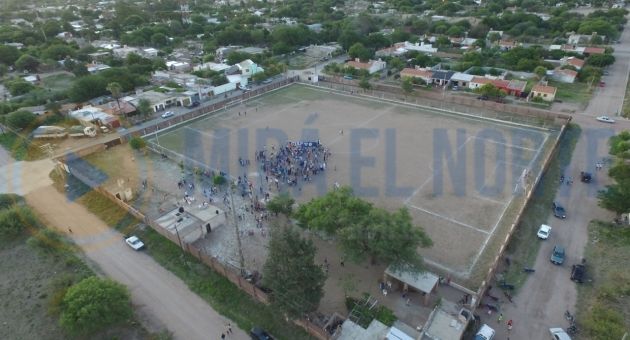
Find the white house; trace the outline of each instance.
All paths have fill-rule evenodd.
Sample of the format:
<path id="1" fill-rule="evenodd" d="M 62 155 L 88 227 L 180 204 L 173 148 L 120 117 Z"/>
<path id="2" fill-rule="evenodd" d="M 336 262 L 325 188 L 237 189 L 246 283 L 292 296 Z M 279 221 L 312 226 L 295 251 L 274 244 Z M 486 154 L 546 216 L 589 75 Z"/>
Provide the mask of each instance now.
<path id="1" fill-rule="evenodd" d="M 133 53 L 137 54 L 139 53 L 139 49 L 135 47 L 132 47 L 125 46 L 118 48 L 114 48 L 113 51 L 114 56 L 115 56 L 122 59 L 126 58 L 129 54 Z"/>
<path id="2" fill-rule="evenodd" d="M 474 75 L 458 72 L 454 74 L 453 74 L 451 78 L 450 79 L 452 85 L 458 86 L 463 88 L 467 88 L 473 79 Z"/>
<path id="3" fill-rule="evenodd" d="M 217 72 L 221 72 L 226 70 L 230 68 L 230 66 L 226 64 L 222 63 L 207 62 L 202 64 L 198 65 L 193 68 L 194 71 L 199 71 L 208 69 Z"/>
<path id="4" fill-rule="evenodd" d="M 535 85 L 534 85 L 531 91 L 531 97 L 534 98 L 540 98 L 544 101 L 553 102 L 555 98 L 556 92 L 557 94 L 557 89 L 556 87 L 539 84 Z"/>
<path id="5" fill-rule="evenodd" d="M 191 66 L 188 62 L 178 61 L 167 61 L 166 64 L 168 70 L 180 72 L 185 72 L 189 70 L 190 70 Z"/>
<path id="6" fill-rule="evenodd" d="M 158 56 L 158 50 L 154 48 L 146 48 L 142 50 L 142 55 L 147 58 L 154 58 Z"/>
<path id="7" fill-rule="evenodd" d="M 262 72 L 264 72 L 264 69 L 249 59 L 247 59 L 235 65 L 239 70 L 242 76 L 247 77 L 249 77 L 255 74 Z"/>
<path id="8" fill-rule="evenodd" d="M 375 73 L 382 70 L 386 68 L 386 62 L 385 62 L 380 59 L 376 60 L 371 60 L 368 62 L 361 62 L 359 58 L 354 59 L 356 60 L 349 61 L 345 64 L 356 69 L 362 69 L 367 70 L 370 74 Z"/>
<path id="9" fill-rule="evenodd" d="M 552 78 L 552 79 L 565 83 L 574 83 L 576 78 L 578 74 L 576 71 L 568 69 L 563 69 L 557 68 L 553 71 Z"/>

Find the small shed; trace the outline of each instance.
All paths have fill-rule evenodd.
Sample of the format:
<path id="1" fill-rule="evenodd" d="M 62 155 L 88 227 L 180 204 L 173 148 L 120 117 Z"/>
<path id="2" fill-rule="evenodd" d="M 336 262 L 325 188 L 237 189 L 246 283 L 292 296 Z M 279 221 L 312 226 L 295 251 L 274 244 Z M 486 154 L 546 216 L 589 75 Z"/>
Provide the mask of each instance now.
<path id="1" fill-rule="evenodd" d="M 439 281 L 439 277 L 433 273 L 427 272 L 418 272 L 400 271 L 389 266 L 384 273 L 384 281 L 388 282 L 390 278 L 397 280 L 403 285 L 403 291 L 414 289 L 424 294 L 424 304 L 428 305 L 431 293 L 433 293 L 437 286 Z"/>

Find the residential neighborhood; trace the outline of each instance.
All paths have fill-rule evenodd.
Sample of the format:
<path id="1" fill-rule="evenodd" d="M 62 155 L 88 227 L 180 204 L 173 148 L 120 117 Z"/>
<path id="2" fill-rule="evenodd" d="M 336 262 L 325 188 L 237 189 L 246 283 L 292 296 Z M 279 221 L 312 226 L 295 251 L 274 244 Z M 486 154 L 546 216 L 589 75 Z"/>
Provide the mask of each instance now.
<path id="1" fill-rule="evenodd" d="M 385 0 L 381 1 L 156 1 L 104 0 L 22 2 L 7 0 L 0 10 L 0 253 L 1 339 L 334 339 L 443 340 L 476 339 L 624 339 L 630 335 L 630 267 L 623 258 L 630 256 L 630 95 L 630 32 L 626 28 L 630 13 L 624 1 Z"/>

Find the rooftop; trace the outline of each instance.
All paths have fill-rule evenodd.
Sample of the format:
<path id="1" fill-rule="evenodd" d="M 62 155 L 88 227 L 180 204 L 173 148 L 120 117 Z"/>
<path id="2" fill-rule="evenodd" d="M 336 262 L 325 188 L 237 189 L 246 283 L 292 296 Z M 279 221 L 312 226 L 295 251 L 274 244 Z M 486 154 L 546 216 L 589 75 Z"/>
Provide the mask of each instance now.
<path id="1" fill-rule="evenodd" d="M 532 92 L 537 92 L 551 94 L 555 94 L 557 90 L 557 88 L 556 87 L 539 84 L 535 85 L 534 85 L 532 89 Z"/>

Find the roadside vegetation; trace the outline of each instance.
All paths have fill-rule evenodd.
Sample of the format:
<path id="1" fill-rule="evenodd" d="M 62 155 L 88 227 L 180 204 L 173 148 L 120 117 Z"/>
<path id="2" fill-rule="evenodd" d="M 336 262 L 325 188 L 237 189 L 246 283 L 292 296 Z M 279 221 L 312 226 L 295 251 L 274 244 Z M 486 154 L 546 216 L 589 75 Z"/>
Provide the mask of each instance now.
<path id="1" fill-rule="evenodd" d="M 301 328 L 285 320 L 283 311 L 272 305 L 265 305 L 256 301 L 223 276 L 202 263 L 190 254 L 185 253 L 177 245 L 143 224 L 107 198 L 96 191 L 92 191 L 79 181 L 74 179 L 72 186 L 85 186 L 80 191 L 86 192 L 77 201 L 110 226 L 125 234 L 133 234 L 139 237 L 146 245 L 146 252 L 158 263 L 184 281 L 190 289 L 204 299 L 218 312 L 226 317 L 232 319 L 241 329 L 248 330 L 255 326 L 263 327 L 279 339 L 310 339 L 309 335 Z M 64 181 L 53 173 L 52 177 L 58 190 L 63 190 Z"/>
<path id="2" fill-rule="evenodd" d="M 622 339 L 630 327 L 630 264 L 627 259 L 630 258 L 630 228 L 594 220 L 588 227 L 589 239 L 585 251 L 587 274 L 585 283 L 578 286 L 577 320 L 581 337 L 595 340 Z"/>
<path id="3" fill-rule="evenodd" d="M 95 339 L 129 338 L 144 339 L 169 339 L 168 333 L 150 334 L 134 320 L 133 313 L 126 288 L 110 280 L 98 278 L 92 269 L 86 265 L 76 247 L 57 232 L 44 226 L 20 197 L 16 195 L 2 194 L 0 198 L 0 259 L 0 271 L 3 279 L 0 285 L 0 318 L 4 322 L 0 329 L 0 339 L 80 339 L 88 336 Z"/>
<path id="4" fill-rule="evenodd" d="M 515 285 L 517 290 L 523 285 L 528 274 L 523 272 L 524 267 L 533 267 L 540 247 L 540 243 L 537 238 L 536 233 L 541 224 L 545 224 L 552 211 L 551 207 L 560 184 L 558 180 L 570 162 L 574 149 L 582 130 L 577 124 L 569 124 L 557 147 L 556 157 L 553 157 L 548 168 L 544 174 L 525 210 L 509 244 L 506 249 L 505 256 L 510 259 L 511 265 L 506 267 L 504 276 L 507 283 Z"/>

